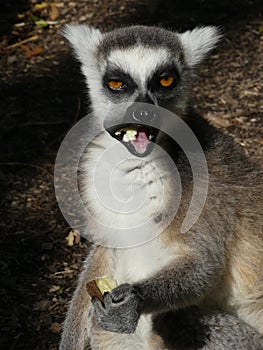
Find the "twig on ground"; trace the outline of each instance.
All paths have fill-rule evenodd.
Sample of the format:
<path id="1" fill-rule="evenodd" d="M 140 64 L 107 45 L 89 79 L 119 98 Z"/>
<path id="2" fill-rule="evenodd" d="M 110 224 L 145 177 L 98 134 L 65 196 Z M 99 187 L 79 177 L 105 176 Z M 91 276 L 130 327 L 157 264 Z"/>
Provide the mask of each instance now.
<path id="1" fill-rule="evenodd" d="M 38 39 L 38 37 L 39 36 L 36 35 L 32 36 L 28 38 L 23 40 L 11 45 L 8 46 L 4 49 L 11 49 L 19 46 L 28 42 L 34 41 Z"/>

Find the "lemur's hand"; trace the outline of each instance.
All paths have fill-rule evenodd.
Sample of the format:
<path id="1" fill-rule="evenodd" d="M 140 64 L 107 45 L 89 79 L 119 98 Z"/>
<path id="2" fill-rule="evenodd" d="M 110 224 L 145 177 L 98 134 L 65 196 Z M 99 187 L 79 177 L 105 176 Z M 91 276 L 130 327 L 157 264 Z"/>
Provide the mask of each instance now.
<path id="1" fill-rule="evenodd" d="M 98 298 L 94 297 L 92 300 L 95 312 L 95 315 L 97 322 L 104 330 L 112 332 L 121 333 L 134 333 L 141 313 L 142 307 L 142 300 L 140 296 L 134 287 L 128 284 L 123 284 L 112 290 L 110 293 L 104 293 L 104 306 Z"/>

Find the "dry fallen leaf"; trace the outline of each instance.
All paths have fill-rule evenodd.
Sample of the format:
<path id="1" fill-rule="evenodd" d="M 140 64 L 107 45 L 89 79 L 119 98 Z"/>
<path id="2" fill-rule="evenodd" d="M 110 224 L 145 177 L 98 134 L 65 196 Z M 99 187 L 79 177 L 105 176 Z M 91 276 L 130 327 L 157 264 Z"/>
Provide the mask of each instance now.
<path id="1" fill-rule="evenodd" d="M 42 47 L 36 46 L 38 47 L 36 47 L 32 50 L 31 51 L 31 57 L 34 56 L 41 54 L 44 50 Z"/>
<path id="2" fill-rule="evenodd" d="M 17 61 L 17 57 L 14 55 L 10 55 L 12 56 L 8 56 L 7 61 L 8 64 L 12 64 L 16 62 Z"/>
<path id="3" fill-rule="evenodd" d="M 50 6 L 51 8 L 49 15 L 51 20 L 54 21 L 59 17 L 59 11 L 56 5 L 55 4 L 51 4 Z"/>
<path id="4" fill-rule="evenodd" d="M 228 127 L 229 125 L 229 123 L 227 119 L 222 118 L 222 115 L 217 115 L 213 113 L 208 112 L 206 115 L 206 118 L 215 125 L 218 126 L 224 127 Z"/>
<path id="5" fill-rule="evenodd" d="M 38 46 L 34 48 L 31 50 L 28 46 L 28 45 L 23 44 L 25 45 L 21 45 L 21 47 L 25 52 L 25 54 L 26 58 L 30 58 L 37 55 L 41 54 L 44 50 L 44 49 Z"/>
<path id="6" fill-rule="evenodd" d="M 79 232 L 75 230 L 71 230 L 66 238 L 66 239 L 68 243 L 66 244 L 69 246 L 73 246 L 74 244 L 78 244 L 80 241 L 80 236 Z"/>
<path id="7" fill-rule="evenodd" d="M 22 46 L 21 44 L 21 48 L 25 51 L 25 56 L 28 58 L 32 57 L 31 56 L 31 51 L 29 47 L 27 45 L 23 44 Z"/>
<path id="8" fill-rule="evenodd" d="M 60 324 L 56 322 L 55 322 L 53 323 L 52 323 L 49 329 L 51 331 L 54 333 L 59 334 L 61 332 L 62 328 L 61 324 Z"/>
<path id="9" fill-rule="evenodd" d="M 50 294 L 51 293 L 57 292 L 60 288 L 60 286 L 53 285 L 49 290 Z"/>

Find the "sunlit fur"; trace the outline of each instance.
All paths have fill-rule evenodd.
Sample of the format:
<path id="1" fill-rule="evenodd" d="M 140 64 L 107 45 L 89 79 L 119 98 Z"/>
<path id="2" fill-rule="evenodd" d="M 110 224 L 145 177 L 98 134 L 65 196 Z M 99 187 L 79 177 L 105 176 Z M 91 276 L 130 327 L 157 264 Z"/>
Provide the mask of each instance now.
<path id="1" fill-rule="evenodd" d="M 103 34 L 99 31 L 84 25 L 67 25 L 64 32 L 81 64 L 82 71 L 85 77 L 95 118 L 91 119 L 91 127 L 96 124 L 102 127 L 108 111 L 114 109 L 117 102 L 133 102 L 141 94 L 149 93 L 154 103 L 169 109 L 187 121 L 200 140 L 205 153 L 209 169 L 209 191 L 206 203 L 199 220 L 187 234 L 181 234 L 180 228 L 192 194 L 192 184 L 191 169 L 180 153 L 176 159 L 184 189 L 180 210 L 173 221 L 159 237 L 141 246 L 124 249 L 116 249 L 94 246 L 90 251 L 76 289 L 65 321 L 60 350 L 85 350 L 89 342 L 92 349 L 106 350 L 154 350 L 190 348 L 189 341 L 196 342 L 192 349 L 220 350 L 262 350 L 262 344 L 258 332 L 263 333 L 262 255 L 262 173 L 244 155 L 243 151 L 229 138 L 191 111 L 191 90 L 198 66 L 220 38 L 220 34 L 215 27 L 202 27 L 180 34 L 155 27 L 138 26 L 120 29 Z M 145 292 L 145 303 L 150 311 L 141 316 L 135 334 L 122 334 L 105 332 L 96 323 L 90 301 L 85 286 L 88 281 L 103 275 L 112 275 L 119 284 L 131 283 Z M 164 211 L 176 200 L 176 179 L 168 166 L 158 155 L 158 150 L 154 150 L 147 158 L 147 163 L 136 157 L 119 169 L 115 180 L 121 195 L 126 196 L 128 187 L 138 179 L 144 181 L 148 190 L 152 195 L 152 200 L 147 203 L 140 213 L 146 218 L 152 216 L 158 206 L 158 201 L 164 192 Z M 98 159 L 109 146 L 124 147 L 106 132 L 98 136 L 87 149 L 83 159 L 82 169 L 83 173 L 82 191 L 85 202 L 97 217 L 113 222 L 124 220 L 129 224 L 129 220 L 121 215 L 112 214 L 98 202 L 92 180 L 92 174 Z M 169 101 L 158 99 L 147 91 L 147 80 L 158 66 L 173 62 L 180 75 L 180 83 Z M 138 87 L 130 96 L 111 96 L 102 84 L 102 78 L 109 65 L 120 68 L 135 80 Z M 164 177 L 162 182 L 153 168 L 161 170 Z M 181 326 L 187 321 L 192 322 L 190 330 Z M 140 219 L 137 215 L 130 217 L 130 223 Z M 201 308 L 200 314 L 194 309 L 193 304 Z M 94 225 L 93 234 L 99 236 Z M 152 310 L 153 299 L 157 308 Z"/>

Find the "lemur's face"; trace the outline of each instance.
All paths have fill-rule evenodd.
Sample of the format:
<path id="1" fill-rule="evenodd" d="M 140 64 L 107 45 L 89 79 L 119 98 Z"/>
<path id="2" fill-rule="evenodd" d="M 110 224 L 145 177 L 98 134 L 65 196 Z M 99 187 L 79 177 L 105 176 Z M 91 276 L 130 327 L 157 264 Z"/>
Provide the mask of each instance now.
<path id="1" fill-rule="evenodd" d="M 143 157 L 150 153 L 163 123 L 165 122 L 158 111 L 158 106 L 166 108 L 180 116 L 184 116 L 189 99 L 190 91 L 196 66 L 214 45 L 219 37 L 217 30 L 213 27 L 200 28 L 180 34 L 155 27 L 136 26 L 117 30 L 103 34 L 99 31 L 87 26 L 67 26 L 65 34 L 72 44 L 82 65 L 82 71 L 86 78 L 93 109 L 99 123 L 116 139 L 126 146 L 128 150 L 136 156 Z"/>
<path id="2" fill-rule="evenodd" d="M 153 145 L 157 138 L 162 121 L 157 106 L 167 107 L 174 106 L 180 94 L 180 81 L 182 73 L 182 65 L 172 55 L 167 48 L 148 48 L 141 45 L 120 50 L 120 49 L 112 50 L 102 65 L 103 69 L 103 74 L 101 82 L 101 93 L 103 93 L 107 102 L 108 110 L 110 110 L 112 104 L 127 103 L 127 110 L 116 114 L 116 109 L 113 107 L 114 113 L 109 112 L 104 121 L 104 126 L 111 136 L 120 141 L 133 154 L 139 157 L 143 157 L 147 155 L 152 151 Z M 112 127 L 107 126 L 114 121 L 117 124 Z"/>

